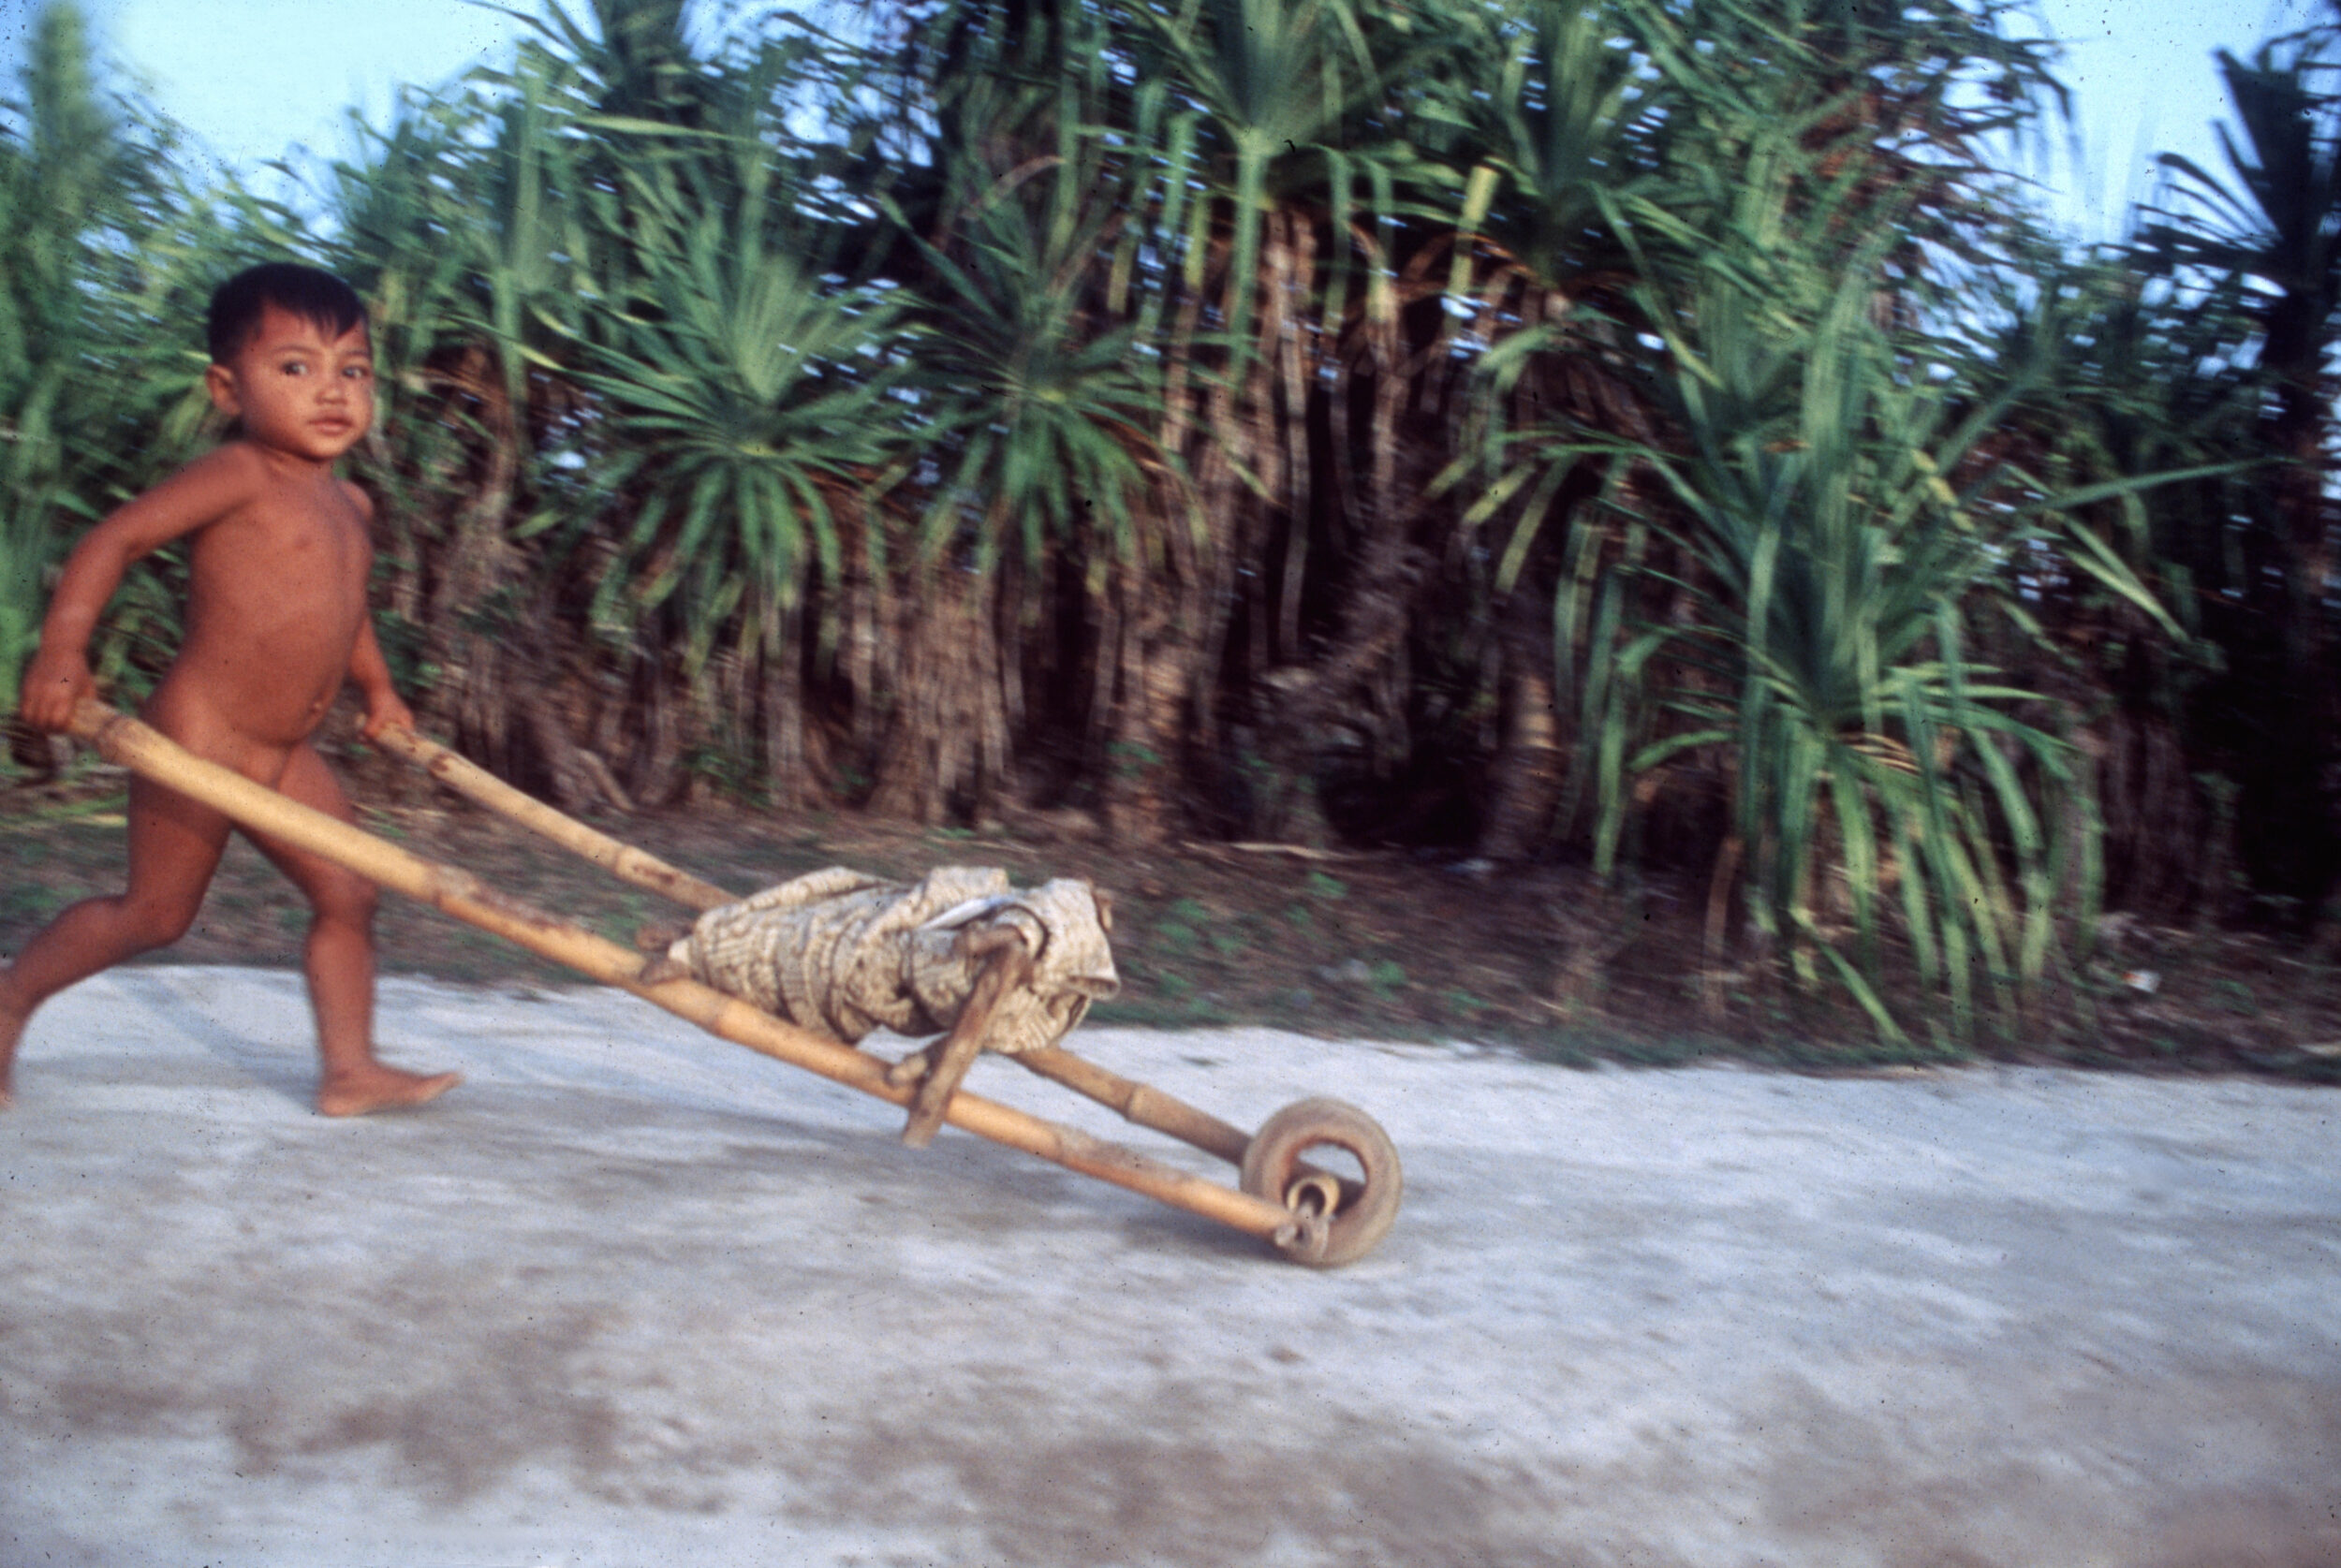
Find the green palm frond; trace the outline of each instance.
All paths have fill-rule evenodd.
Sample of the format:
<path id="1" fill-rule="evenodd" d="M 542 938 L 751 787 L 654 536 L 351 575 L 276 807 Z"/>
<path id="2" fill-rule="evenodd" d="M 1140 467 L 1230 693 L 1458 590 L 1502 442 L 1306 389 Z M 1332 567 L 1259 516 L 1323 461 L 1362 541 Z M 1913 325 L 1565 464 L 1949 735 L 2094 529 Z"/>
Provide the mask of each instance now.
<path id="1" fill-rule="evenodd" d="M 2238 124 L 2215 125 L 2234 187 L 2183 156 L 2164 154 L 2160 163 L 2179 178 L 2179 196 L 2198 201 L 2209 222 L 2186 223 L 2182 215 L 2157 208 L 2156 237 L 2186 247 L 2186 260 L 2247 271 L 2287 289 L 2329 288 L 2341 239 L 2334 215 L 2341 210 L 2341 139 L 2333 130 L 2336 100 L 2331 91 L 2319 91 L 2312 78 L 2325 65 L 2312 38 L 2262 46 L 2248 63 L 2223 50 L 2216 55 Z"/>
<path id="2" fill-rule="evenodd" d="M 602 494 L 630 497 L 637 513 L 627 539 L 640 576 L 635 595 L 645 611 L 684 589 L 694 618 L 740 603 L 744 585 L 765 602 L 792 606 L 810 571 L 833 579 L 842 559 L 832 496 L 856 490 L 902 448 L 907 408 L 891 393 L 900 374 L 897 305 L 873 291 L 832 292 L 795 255 L 740 241 L 721 225 L 704 219 L 670 239 L 618 344 L 596 350 L 578 380 L 607 405 L 609 429 L 594 438 L 603 454 L 592 481 Z"/>
<path id="3" fill-rule="evenodd" d="M 1036 198 L 1002 181 L 979 202 L 952 253 L 921 244 L 935 284 L 935 327 L 918 359 L 917 382 L 933 408 L 933 429 L 950 471 L 929 509 L 924 541 L 930 553 L 970 535 L 974 559 L 985 570 L 1013 547 L 1028 568 L 1039 565 L 1053 541 L 1094 543 L 1100 560 L 1131 558 L 1140 548 L 1134 499 L 1162 466 L 1148 436 L 1159 416 L 1158 371 L 1130 328 L 1110 326 L 1088 291 L 1114 216 L 1082 205 L 1075 186 L 1058 183 Z"/>
<path id="4" fill-rule="evenodd" d="M 1272 164 L 1316 149 L 1381 81 L 1358 10 L 1346 0 L 1154 0 L 1133 7 L 1161 68 L 1200 102 L 1231 168 L 1232 239 L 1224 317 L 1237 378 L 1247 356 L 1260 233 Z"/>
<path id="5" fill-rule="evenodd" d="M 1544 3 L 1532 7 L 1531 25 L 1511 35 L 1498 91 L 1483 99 L 1496 119 L 1492 139 L 1512 188 L 1498 208 L 1517 233 L 1507 247 L 1542 284 L 1591 271 L 1608 260 L 1615 246 L 1593 232 L 1605 216 L 1597 190 L 1622 198 L 1647 174 L 1641 153 L 1633 144 L 1637 120 L 1648 108 L 1647 95 L 1637 95 L 1636 60 L 1616 39 L 1614 22 L 1601 10 L 1575 3 Z"/>

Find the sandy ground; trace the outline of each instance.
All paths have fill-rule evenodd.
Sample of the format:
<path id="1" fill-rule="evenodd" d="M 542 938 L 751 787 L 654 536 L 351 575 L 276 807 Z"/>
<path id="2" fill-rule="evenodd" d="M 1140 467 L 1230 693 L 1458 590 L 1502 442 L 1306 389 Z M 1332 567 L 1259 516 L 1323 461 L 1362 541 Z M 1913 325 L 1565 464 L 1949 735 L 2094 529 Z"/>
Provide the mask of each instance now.
<path id="1" fill-rule="evenodd" d="M 305 1009 L 292 975 L 193 967 L 116 973 L 63 996 L 37 1020 L 0 1132 L 0 1563 L 526 1568 L 536 1564 L 1834 1564 L 2331 1568 L 2341 1551 L 2341 1092 L 2019 1070 L 1825 1079 L 1728 1069 L 1573 1072 L 1463 1049 L 1320 1042 L 1264 1032 L 1082 1033 L 1082 1052 L 1245 1124 L 1306 1093 L 1339 1093 L 1378 1116 L 1406 1160 L 1407 1209 L 1376 1255 L 1334 1273 L 1289 1266 L 1242 1237 L 950 1130 L 924 1155 L 895 1145 L 893 1110 L 708 1037 L 616 992 L 511 993 L 393 981 L 383 988 L 385 1053 L 412 1066 L 461 1065 L 468 1084 L 423 1113 L 349 1123 L 312 1116 Z M 974 1088 L 1104 1133 L 1118 1125 L 1064 1091 L 988 1061 Z"/>

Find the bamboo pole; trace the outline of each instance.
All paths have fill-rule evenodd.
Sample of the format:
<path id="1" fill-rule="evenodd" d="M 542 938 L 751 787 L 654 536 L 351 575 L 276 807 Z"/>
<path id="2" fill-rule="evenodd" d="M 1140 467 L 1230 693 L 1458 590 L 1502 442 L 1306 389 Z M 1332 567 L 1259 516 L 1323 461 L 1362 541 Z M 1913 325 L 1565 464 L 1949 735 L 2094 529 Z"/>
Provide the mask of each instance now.
<path id="1" fill-rule="evenodd" d="M 605 835 L 508 784 L 444 746 L 402 726 L 385 729 L 374 743 L 421 767 L 440 783 L 585 857 L 632 884 L 701 912 L 731 901 L 733 896 L 639 849 Z M 1179 1139 L 1236 1165 L 1241 1164 L 1251 1135 L 1159 1090 L 1118 1076 L 1057 1047 L 1010 1056 L 1016 1063 L 1108 1106 L 1132 1124 Z"/>
<path id="2" fill-rule="evenodd" d="M 472 873 L 424 858 L 186 752 L 149 725 L 87 698 L 76 710 L 72 731 L 113 762 L 216 810 L 251 831 L 319 855 L 385 887 L 658 1005 L 720 1037 L 899 1106 L 908 1105 L 914 1090 L 887 1083 L 884 1061 L 784 1023 L 743 1001 L 686 978 L 640 984 L 640 955 L 490 888 Z M 944 1118 L 953 1125 L 1288 1248 L 1306 1244 L 1301 1219 L 1277 1205 L 1161 1164 L 1141 1153 L 962 1091 L 951 1098 Z"/>
<path id="3" fill-rule="evenodd" d="M 735 895 L 583 824 L 516 788 L 443 745 L 403 726 L 391 726 L 379 733 L 371 743 L 418 765 L 436 780 L 612 872 L 623 880 L 702 912 L 734 901 Z"/>
<path id="4" fill-rule="evenodd" d="M 1147 1084 L 1124 1077 L 1055 1046 L 1019 1053 L 1009 1060 L 1108 1106 L 1131 1123 L 1170 1136 L 1232 1164 L 1240 1165 L 1252 1139 L 1249 1134 Z"/>

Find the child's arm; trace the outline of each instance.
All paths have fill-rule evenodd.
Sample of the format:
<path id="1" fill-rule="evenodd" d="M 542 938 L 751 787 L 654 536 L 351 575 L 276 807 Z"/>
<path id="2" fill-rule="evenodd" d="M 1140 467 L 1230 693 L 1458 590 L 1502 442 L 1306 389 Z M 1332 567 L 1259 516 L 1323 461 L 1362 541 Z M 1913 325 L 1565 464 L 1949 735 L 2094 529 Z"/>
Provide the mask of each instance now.
<path id="1" fill-rule="evenodd" d="M 130 564 L 160 547 L 214 521 L 251 496 L 261 478 L 252 453 L 237 445 L 210 453 L 107 516 L 81 540 L 67 558 L 42 625 L 39 647 L 25 669 L 20 703 L 22 719 L 37 729 L 60 732 L 68 726 L 77 703 L 96 691 L 85 651 L 99 617 Z"/>
<path id="2" fill-rule="evenodd" d="M 361 731 L 362 738 L 371 741 L 385 729 L 393 726 L 413 730 L 415 723 L 413 712 L 395 691 L 369 615 L 362 623 L 350 662 L 349 677 L 364 696 L 368 713 Z"/>
<path id="3" fill-rule="evenodd" d="M 387 728 L 394 726 L 413 730 L 415 722 L 413 713 L 395 690 L 369 613 L 361 619 L 347 674 L 363 695 L 368 710 L 361 736 L 369 742 Z M 359 508 L 370 532 L 375 516 L 371 499 L 360 487 L 345 482 L 344 489 Z"/>

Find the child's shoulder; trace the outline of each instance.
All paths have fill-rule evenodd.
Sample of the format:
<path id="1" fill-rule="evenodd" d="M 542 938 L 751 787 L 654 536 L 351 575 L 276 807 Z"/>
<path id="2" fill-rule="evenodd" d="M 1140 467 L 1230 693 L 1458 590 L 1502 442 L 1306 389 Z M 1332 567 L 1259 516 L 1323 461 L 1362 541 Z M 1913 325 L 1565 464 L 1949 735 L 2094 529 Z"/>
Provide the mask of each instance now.
<path id="1" fill-rule="evenodd" d="M 271 483 L 266 465 L 258 454 L 240 442 L 228 442 L 189 462 L 140 494 L 117 512 L 112 521 L 140 534 L 161 529 L 163 538 L 221 520 L 262 493 Z"/>
<path id="2" fill-rule="evenodd" d="M 223 500 L 249 499 L 287 486 L 287 478 L 257 445 L 231 438 L 186 463 L 156 487 L 195 490 Z M 335 490 L 369 522 L 375 511 L 371 498 L 351 480 L 335 479 Z"/>
<path id="3" fill-rule="evenodd" d="M 266 462 L 258 450 L 244 441 L 230 439 L 187 462 L 168 478 L 165 484 L 196 484 L 210 488 L 222 487 L 247 491 L 267 485 L 270 476 Z"/>
<path id="4" fill-rule="evenodd" d="M 118 510 L 109 521 L 119 532 L 128 533 L 149 550 L 176 537 L 243 516 L 282 517 L 303 512 L 333 512 L 331 505 L 321 506 L 314 476 L 295 481 L 261 450 L 247 443 L 231 440 L 197 458 Z M 348 480 L 333 479 L 331 491 L 347 509 L 333 520 L 352 519 L 370 531 L 375 511 L 368 495 Z"/>

